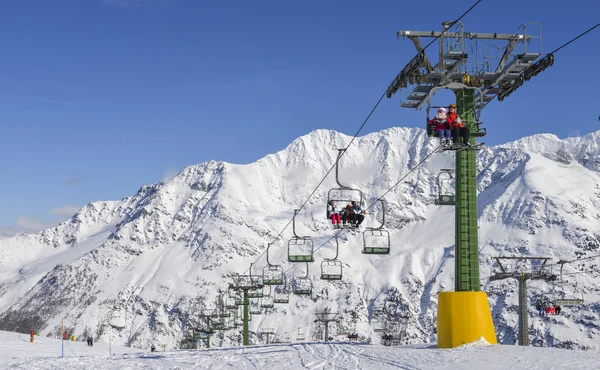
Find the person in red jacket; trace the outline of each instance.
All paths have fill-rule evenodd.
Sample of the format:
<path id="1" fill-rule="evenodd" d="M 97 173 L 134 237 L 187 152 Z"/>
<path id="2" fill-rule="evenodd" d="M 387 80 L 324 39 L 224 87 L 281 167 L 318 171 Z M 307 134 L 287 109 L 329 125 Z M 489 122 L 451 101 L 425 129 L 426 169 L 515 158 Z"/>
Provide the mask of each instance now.
<path id="1" fill-rule="evenodd" d="M 463 144 L 466 146 L 470 146 L 470 130 L 456 113 L 456 104 L 450 104 L 448 108 L 447 121 L 451 127 L 452 133 L 452 137 L 455 145 L 459 145 L 459 137 L 463 138 Z"/>
<path id="2" fill-rule="evenodd" d="M 438 132 L 439 137 L 441 145 L 451 145 L 451 136 L 450 125 L 447 120 L 446 110 L 444 107 L 440 107 L 437 112 L 436 116 L 428 122 L 430 125 L 434 126 L 434 131 Z"/>

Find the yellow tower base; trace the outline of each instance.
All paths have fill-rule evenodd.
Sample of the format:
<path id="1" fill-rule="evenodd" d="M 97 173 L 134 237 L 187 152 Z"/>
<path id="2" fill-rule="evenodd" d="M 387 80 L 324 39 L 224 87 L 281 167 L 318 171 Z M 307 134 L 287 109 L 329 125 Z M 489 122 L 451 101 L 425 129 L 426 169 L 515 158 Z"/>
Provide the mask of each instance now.
<path id="1" fill-rule="evenodd" d="M 438 348 L 453 348 L 465 344 L 474 342 L 484 338 L 489 344 L 497 344 L 490 308 L 488 302 L 486 292 L 440 292 L 438 298 L 437 328 Z"/>

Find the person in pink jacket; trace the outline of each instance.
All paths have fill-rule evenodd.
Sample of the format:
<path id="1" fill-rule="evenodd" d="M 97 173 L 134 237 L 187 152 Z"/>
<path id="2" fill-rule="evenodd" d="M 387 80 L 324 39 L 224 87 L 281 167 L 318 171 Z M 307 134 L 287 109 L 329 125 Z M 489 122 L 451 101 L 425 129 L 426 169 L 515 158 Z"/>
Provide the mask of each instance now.
<path id="1" fill-rule="evenodd" d="M 441 145 L 451 145 L 451 134 L 450 125 L 447 119 L 447 113 L 446 108 L 440 107 L 437 112 L 435 117 L 429 121 L 430 125 L 434 126 L 434 131 L 438 132 L 439 137 Z"/>
<path id="2" fill-rule="evenodd" d="M 341 219 L 340 215 L 339 210 L 336 209 L 334 201 L 330 201 L 327 208 L 327 214 L 328 218 L 330 218 L 335 229 L 336 228 L 341 228 Z"/>

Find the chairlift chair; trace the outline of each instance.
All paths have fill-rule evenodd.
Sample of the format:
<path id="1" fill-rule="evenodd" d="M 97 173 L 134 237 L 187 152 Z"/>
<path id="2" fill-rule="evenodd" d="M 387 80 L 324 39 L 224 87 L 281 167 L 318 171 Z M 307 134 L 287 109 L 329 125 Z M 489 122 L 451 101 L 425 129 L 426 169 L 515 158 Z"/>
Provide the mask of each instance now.
<path id="1" fill-rule="evenodd" d="M 227 297 L 225 301 L 225 306 L 226 308 L 231 310 L 233 309 L 237 309 L 236 298 L 231 297 Z M 242 303 L 243 305 L 243 302 Z"/>
<path id="2" fill-rule="evenodd" d="M 471 122 L 464 120 L 465 124 L 476 129 L 471 131 L 470 136 L 473 137 L 482 137 L 486 135 L 486 129 L 481 127 L 482 123 L 480 119 L 481 111 L 484 103 L 483 98 L 484 95 L 479 87 L 470 86 L 457 82 L 451 82 L 445 85 L 433 87 L 428 95 L 426 113 L 426 129 L 428 137 L 438 137 L 439 135 L 429 123 L 430 116 L 429 116 L 431 108 L 439 109 L 441 107 L 445 108 L 448 106 L 431 106 L 431 99 L 437 90 L 442 89 L 462 89 L 475 90 L 477 97 L 479 101 L 478 106 L 476 104 L 474 125 L 470 125 Z M 448 147 L 443 150 L 455 150 L 455 148 Z"/>
<path id="3" fill-rule="evenodd" d="M 232 310 L 237 309 L 238 303 L 237 305 L 238 298 L 241 302 L 240 305 L 243 305 L 243 300 L 236 291 L 232 290 L 233 289 L 228 289 L 228 294 L 225 300 L 225 307 L 228 309 Z"/>
<path id="4" fill-rule="evenodd" d="M 211 329 L 214 331 L 221 331 L 226 330 L 226 326 L 224 322 L 222 321 L 213 321 L 211 325 Z"/>
<path id="5" fill-rule="evenodd" d="M 382 205 L 382 221 L 380 227 L 367 227 L 363 233 L 363 248 L 362 253 L 365 254 L 380 255 L 389 254 L 391 245 L 390 235 L 388 231 L 384 229 L 385 223 L 385 203 L 383 199 L 379 199 Z M 381 244 L 374 245 L 374 241 Z"/>
<path id="6" fill-rule="evenodd" d="M 562 279 L 562 272 L 564 264 L 568 262 L 564 261 L 560 261 L 560 278 L 555 283 L 556 285 L 560 285 L 562 289 L 566 286 L 572 286 L 574 294 L 570 297 L 555 298 L 554 303 L 555 305 L 564 306 L 576 306 L 584 304 L 584 299 L 583 290 L 578 287 L 577 283 L 570 283 Z"/>
<path id="7" fill-rule="evenodd" d="M 314 243 L 312 239 L 308 236 L 297 236 L 295 229 L 295 218 L 299 210 L 294 210 L 294 215 L 292 221 L 293 238 L 289 240 L 288 245 L 288 262 L 314 262 Z"/>
<path id="8" fill-rule="evenodd" d="M 342 273 L 343 265 L 341 261 L 337 260 L 324 260 L 321 264 L 321 279 L 324 280 L 335 281 L 342 280 Z"/>
<path id="9" fill-rule="evenodd" d="M 293 293 L 297 295 L 312 295 L 312 281 L 309 276 L 309 270 L 308 272 L 309 266 L 306 262 L 306 272 L 305 276 L 301 277 L 295 277 L 293 287 Z"/>
<path id="10" fill-rule="evenodd" d="M 261 310 L 260 303 L 258 300 L 254 301 L 254 300 L 250 302 L 249 309 L 249 313 L 252 315 L 260 315 L 262 311 Z"/>
<path id="11" fill-rule="evenodd" d="M 453 170 L 449 169 L 441 169 L 439 174 L 437 178 L 438 192 L 438 196 L 434 203 L 437 205 L 447 205 L 454 206 L 456 203 L 456 198 L 455 194 L 451 192 L 450 187 L 450 183 L 453 178 Z"/>
<path id="12" fill-rule="evenodd" d="M 261 275 L 252 275 L 253 262 L 252 264 L 251 262 L 249 271 L 250 277 L 252 284 L 250 288 L 252 289 L 248 291 L 248 298 L 262 298 L 263 294 L 262 289 L 264 285 L 262 273 Z"/>
<path id="13" fill-rule="evenodd" d="M 263 290 L 263 297 L 261 300 L 260 307 L 263 308 L 273 308 L 274 306 L 274 296 L 272 293 L 272 289 L 270 285 L 267 287 L 269 288 L 268 293 L 265 294 Z"/>
<path id="14" fill-rule="evenodd" d="M 278 265 L 274 265 L 270 263 L 269 258 L 269 250 L 272 243 L 269 243 L 267 247 L 266 256 L 267 265 L 263 269 L 263 284 L 271 286 L 272 285 L 281 285 L 284 283 L 285 275 L 282 266 Z"/>
<path id="15" fill-rule="evenodd" d="M 584 302 L 583 290 L 578 289 L 576 284 L 573 284 L 574 292 L 571 296 L 567 296 L 564 291 L 560 292 L 562 293 L 559 299 L 559 292 L 554 292 L 553 298 L 549 301 L 552 306 L 562 306 L 560 307 L 577 306 L 582 305 Z M 561 284 L 563 288 L 567 284 Z"/>
<path id="16" fill-rule="evenodd" d="M 275 287 L 275 291 L 273 292 L 274 298 L 274 303 L 277 304 L 284 304 L 289 303 L 289 292 L 287 286 L 287 279 L 286 279 L 283 286 L 277 286 Z"/>
<path id="17" fill-rule="evenodd" d="M 355 201 L 362 207 L 364 203 L 364 199 L 362 191 L 340 183 L 339 178 L 339 161 L 346 149 L 338 149 L 338 154 L 336 160 L 336 166 L 335 179 L 338 186 L 337 188 L 333 188 L 328 191 L 328 197 L 326 207 L 326 217 L 329 218 L 327 210 L 327 208 L 332 200 L 334 203 L 343 204 L 351 203 Z"/>
<path id="18" fill-rule="evenodd" d="M 300 328 L 298 328 L 297 336 L 296 337 L 296 341 L 304 341 L 305 339 L 305 337 L 303 333 L 300 333 Z"/>
<path id="19" fill-rule="evenodd" d="M 324 280 L 334 281 L 335 280 L 342 280 L 342 271 L 343 267 L 342 262 L 337 259 L 339 252 L 339 243 L 336 234 L 335 238 L 336 246 L 336 253 L 334 257 L 330 259 L 324 259 L 321 264 L 321 279 Z"/>
<path id="20" fill-rule="evenodd" d="M 248 294 L 248 298 L 261 298 L 263 297 L 263 293 L 262 290 L 258 290 L 254 291 L 249 291 Z"/>
<path id="21" fill-rule="evenodd" d="M 268 297 L 263 297 L 261 300 L 261 308 L 273 308 L 274 306 L 274 297 L 272 296 Z"/>

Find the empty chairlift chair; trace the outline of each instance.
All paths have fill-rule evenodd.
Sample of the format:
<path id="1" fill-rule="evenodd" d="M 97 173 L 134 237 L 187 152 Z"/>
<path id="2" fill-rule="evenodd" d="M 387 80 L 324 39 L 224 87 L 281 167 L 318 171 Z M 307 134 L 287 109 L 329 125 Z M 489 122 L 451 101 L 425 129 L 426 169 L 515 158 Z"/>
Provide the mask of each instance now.
<path id="1" fill-rule="evenodd" d="M 583 291 L 579 288 L 578 288 L 577 284 L 573 284 L 573 292 L 570 296 L 566 295 L 566 291 L 564 296 L 559 298 L 555 299 L 554 304 L 556 305 L 565 307 L 570 306 L 578 306 L 584 304 L 584 298 Z M 562 285 L 565 286 L 565 284 Z"/>
<path id="2" fill-rule="evenodd" d="M 388 231 L 384 229 L 385 223 L 385 203 L 383 199 L 379 199 L 382 206 L 382 221 L 380 227 L 367 227 L 363 234 L 363 248 L 362 253 L 367 254 L 380 255 L 389 254 L 391 245 L 390 235 Z"/>
<path id="3" fill-rule="evenodd" d="M 437 179 L 438 191 L 438 195 L 435 201 L 435 205 L 447 205 L 454 206 L 456 203 L 456 197 L 454 192 L 451 188 L 451 182 L 453 178 L 453 170 L 449 169 L 441 169 L 438 175 Z"/>
<path id="4" fill-rule="evenodd" d="M 293 293 L 296 295 L 312 295 L 312 281 L 309 275 L 309 266 L 306 262 L 306 274 L 303 276 L 295 277 L 294 281 L 292 285 Z"/>
<path id="5" fill-rule="evenodd" d="M 300 328 L 298 328 L 297 336 L 296 337 L 296 341 L 304 341 L 305 339 L 305 334 L 300 332 Z"/>
<path id="6" fill-rule="evenodd" d="M 247 293 L 248 298 L 262 298 L 263 294 L 262 289 L 264 285 L 263 281 L 263 277 L 261 273 L 261 275 L 253 275 L 252 273 L 253 263 L 251 263 L 250 266 L 249 272 L 250 276 L 251 286 Z"/>
<path id="7" fill-rule="evenodd" d="M 272 243 L 269 243 L 267 248 L 266 255 L 267 266 L 263 267 L 263 284 L 271 286 L 272 285 L 284 285 L 285 275 L 282 266 L 278 265 L 274 265 L 270 263 L 269 258 L 269 250 Z"/>
<path id="8" fill-rule="evenodd" d="M 272 292 L 272 288 L 269 284 L 268 288 L 268 292 L 266 294 L 263 289 L 263 297 L 261 300 L 260 307 L 263 308 L 273 308 L 274 306 L 274 297 Z"/>
<path id="9" fill-rule="evenodd" d="M 583 290 L 575 283 L 570 283 L 563 279 L 563 265 L 568 261 L 559 261 L 560 267 L 560 277 L 556 283 L 556 285 L 561 287 L 562 294 L 555 297 L 554 304 L 560 306 L 575 306 L 582 305 L 584 302 Z"/>
<path id="10" fill-rule="evenodd" d="M 321 264 L 321 280 L 342 280 L 342 271 L 343 267 L 342 262 L 337 259 L 339 252 L 339 243 L 336 234 L 335 238 L 336 246 L 336 253 L 333 259 L 324 259 Z"/>
<path id="11" fill-rule="evenodd" d="M 254 315 L 260 315 L 261 313 L 260 301 L 258 299 L 254 299 L 250 301 L 249 310 L 249 314 Z"/>
<path id="12" fill-rule="evenodd" d="M 328 191 L 328 197 L 326 207 L 326 217 L 331 221 L 327 208 L 332 201 L 336 204 L 338 212 L 348 204 L 354 201 L 362 207 L 364 204 L 364 199 L 362 191 L 340 183 L 339 178 L 339 161 L 346 149 L 338 149 L 338 154 L 336 160 L 336 166 L 335 179 L 338 186 L 337 188 L 333 188 Z M 345 224 L 349 226 L 349 223 Z"/>
<path id="13" fill-rule="evenodd" d="M 289 292 L 287 286 L 287 280 L 285 280 L 283 285 L 276 286 L 274 292 L 273 291 L 274 299 L 274 303 L 277 304 L 284 304 L 289 303 Z"/>
<path id="14" fill-rule="evenodd" d="M 314 257 L 313 253 L 314 249 L 314 244 L 313 240 L 309 237 L 305 236 L 302 237 L 297 235 L 295 229 L 295 218 L 299 210 L 294 210 L 294 215 L 292 220 L 293 232 L 293 238 L 289 240 L 288 245 L 288 262 L 314 262 Z"/>
<path id="15" fill-rule="evenodd" d="M 225 300 L 225 307 L 230 310 L 236 310 L 238 305 L 237 304 L 237 300 L 239 296 L 234 290 L 230 289 L 228 289 L 228 294 Z M 243 305 L 243 302 L 241 302 L 241 305 Z"/>

